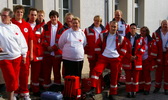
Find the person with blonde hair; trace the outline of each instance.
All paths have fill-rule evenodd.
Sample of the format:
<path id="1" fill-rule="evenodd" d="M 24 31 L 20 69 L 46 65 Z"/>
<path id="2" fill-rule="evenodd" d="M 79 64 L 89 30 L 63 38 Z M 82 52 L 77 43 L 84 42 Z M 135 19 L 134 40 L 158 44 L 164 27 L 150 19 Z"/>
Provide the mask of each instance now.
<path id="1" fill-rule="evenodd" d="M 85 52 L 87 55 L 88 60 L 89 62 L 90 74 L 92 70 L 95 66 L 97 61 L 97 58 L 94 50 L 98 37 L 99 39 L 99 34 L 103 33 L 107 31 L 105 28 L 102 24 L 102 19 L 99 15 L 95 15 L 97 16 L 94 16 L 93 20 L 93 24 L 87 28 L 86 28 L 84 32 L 85 32 L 86 37 L 87 41 L 87 44 L 85 48 Z"/>
<path id="2" fill-rule="evenodd" d="M 72 13 L 66 13 L 65 17 L 65 21 L 64 26 L 63 24 L 64 29 L 68 29 L 72 27 L 72 20 L 74 16 Z"/>
<path id="3" fill-rule="evenodd" d="M 72 27 L 63 32 L 63 33 L 60 38 L 58 43 L 59 47 L 62 51 L 62 56 L 64 69 L 65 73 L 64 74 L 65 76 L 72 75 L 73 75 L 81 77 L 83 65 L 84 55 L 84 48 L 86 44 L 86 38 L 84 33 L 80 28 L 80 19 L 78 17 L 74 17 L 72 20 Z"/>

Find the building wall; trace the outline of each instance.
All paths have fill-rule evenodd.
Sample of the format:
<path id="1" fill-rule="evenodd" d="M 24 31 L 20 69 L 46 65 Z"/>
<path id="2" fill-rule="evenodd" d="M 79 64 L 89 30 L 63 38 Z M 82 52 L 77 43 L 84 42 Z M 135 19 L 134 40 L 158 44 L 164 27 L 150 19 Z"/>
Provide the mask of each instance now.
<path id="1" fill-rule="evenodd" d="M 144 25 L 148 26 L 151 32 L 151 33 L 155 31 L 160 25 L 161 20 L 168 19 L 168 8 L 167 3 L 168 5 L 168 0 L 160 0 L 162 1 L 158 0 L 145 0 L 145 9 L 146 7 L 145 12 L 145 20 Z"/>
<path id="2" fill-rule="evenodd" d="M 89 26 L 93 23 L 93 17 L 96 15 L 100 15 L 102 17 L 103 21 L 104 22 L 102 22 L 104 26 L 105 12 L 104 13 L 105 8 L 104 6 L 105 4 L 105 0 L 79 0 L 81 5 L 80 8 L 80 14 L 81 24 L 81 28 L 83 29 Z"/>

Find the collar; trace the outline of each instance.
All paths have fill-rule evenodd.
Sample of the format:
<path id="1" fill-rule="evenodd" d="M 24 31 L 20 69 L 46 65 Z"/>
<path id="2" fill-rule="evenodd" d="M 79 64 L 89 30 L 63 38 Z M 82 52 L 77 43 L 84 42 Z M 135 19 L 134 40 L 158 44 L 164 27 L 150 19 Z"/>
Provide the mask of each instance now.
<path id="1" fill-rule="evenodd" d="M 58 23 L 55 25 L 51 24 L 52 27 L 58 27 Z"/>

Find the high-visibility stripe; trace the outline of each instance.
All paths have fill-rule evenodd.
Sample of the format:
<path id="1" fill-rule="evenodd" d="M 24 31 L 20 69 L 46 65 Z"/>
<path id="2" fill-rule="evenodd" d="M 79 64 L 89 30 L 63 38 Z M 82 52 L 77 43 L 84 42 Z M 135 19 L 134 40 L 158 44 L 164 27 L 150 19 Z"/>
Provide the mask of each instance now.
<path id="1" fill-rule="evenodd" d="M 91 78 L 99 80 L 98 79 L 100 78 L 97 76 L 92 75 Z"/>
<path id="2" fill-rule="evenodd" d="M 39 86 L 39 83 L 30 83 L 35 86 Z"/>
<path id="3" fill-rule="evenodd" d="M 158 55 L 155 53 L 151 53 L 151 55 L 156 56 Z"/>
<path id="4" fill-rule="evenodd" d="M 101 51 L 101 48 L 95 48 L 95 51 Z"/>
<path id="5" fill-rule="evenodd" d="M 157 59 L 158 62 L 161 62 L 161 59 Z"/>
<path id="6" fill-rule="evenodd" d="M 145 52 L 145 50 L 141 49 L 140 50 L 141 52 Z"/>
<path id="7" fill-rule="evenodd" d="M 133 85 L 138 85 L 139 83 L 140 82 L 134 83 L 133 81 Z"/>
<path id="8" fill-rule="evenodd" d="M 126 50 L 125 49 L 121 49 L 122 52 L 126 53 Z"/>
<path id="9" fill-rule="evenodd" d="M 80 98 L 81 96 L 82 95 L 77 95 L 77 98 Z"/>
<path id="10" fill-rule="evenodd" d="M 155 82 L 156 85 L 160 85 L 162 83 Z"/>
<path id="11" fill-rule="evenodd" d="M 42 57 L 36 57 L 37 60 L 42 60 L 44 58 Z"/>
<path id="12" fill-rule="evenodd" d="M 140 82 L 138 83 L 140 84 L 144 84 L 146 82 L 144 81 Z"/>
<path id="13" fill-rule="evenodd" d="M 88 58 L 92 58 L 94 56 L 88 55 L 87 56 Z"/>
<path id="14" fill-rule="evenodd" d="M 148 82 L 144 84 L 149 85 L 152 84 L 150 83 L 152 82 Z"/>
<path id="15" fill-rule="evenodd" d="M 136 66 L 136 68 L 142 68 L 142 65 L 138 65 L 140 66 Z"/>
<path id="16" fill-rule="evenodd" d="M 130 67 L 130 65 L 123 64 L 122 66 L 125 67 Z"/>
<path id="17" fill-rule="evenodd" d="M 166 82 L 163 83 L 166 85 L 168 85 L 168 83 Z"/>
<path id="18" fill-rule="evenodd" d="M 45 87 L 49 87 L 53 84 L 46 84 L 42 85 Z"/>
<path id="19" fill-rule="evenodd" d="M 133 83 L 131 82 L 126 82 L 127 85 L 131 85 Z"/>
<path id="20" fill-rule="evenodd" d="M 110 85 L 111 88 L 117 88 L 117 85 Z"/>
<path id="21" fill-rule="evenodd" d="M 44 54 L 50 54 L 50 52 L 44 51 Z"/>
<path id="22" fill-rule="evenodd" d="M 61 57 L 63 55 L 55 55 L 55 58 Z"/>

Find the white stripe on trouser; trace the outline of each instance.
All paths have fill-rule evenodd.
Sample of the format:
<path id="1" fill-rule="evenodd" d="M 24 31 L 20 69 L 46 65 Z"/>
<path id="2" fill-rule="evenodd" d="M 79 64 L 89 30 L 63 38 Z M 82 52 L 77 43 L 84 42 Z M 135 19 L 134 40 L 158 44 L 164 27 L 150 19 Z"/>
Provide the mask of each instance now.
<path id="1" fill-rule="evenodd" d="M 95 48 L 95 51 L 101 51 L 101 48 Z"/>
<path id="2" fill-rule="evenodd" d="M 148 83 L 144 83 L 147 85 L 151 85 L 151 82 L 146 82 Z"/>
<path id="3" fill-rule="evenodd" d="M 134 83 L 133 81 L 133 85 L 138 85 L 140 83 L 138 82 Z"/>
<path id="4" fill-rule="evenodd" d="M 43 86 L 47 88 L 51 86 L 53 84 L 47 84 L 49 85 L 44 84 Z"/>
<path id="5" fill-rule="evenodd" d="M 151 53 L 151 55 L 156 56 L 158 55 L 155 53 Z"/>
<path id="6" fill-rule="evenodd" d="M 130 65 L 123 64 L 122 66 L 125 67 L 130 67 Z"/>
<path id="7" fill-rule="evenodd" d="M 136 68 L 142 68 L 142 65 L 138 65 L 140 66 L 136 66 Z"/>
<path id="8" fill-rule="evenodd" d="M 121 49 L 122 52 L 126 53 L 126 50 L 125 49 Z"/>
<path id="9" fill-rule="evenodd" d="M 163 83 L 166 85 L 168 85 L 168 83 L 166 82 Z"/>
<path id="10" fill-rule="evenodd" d="M 97 76 L 92 75 L 91 78 L 99 80 L 98 79 L 100 78 Z"/>
<path id="11" fill-rule="evenodd" d="M 117 88 L 117 85 L 110 85 L 111 88 Z"/>
<path id="12" fill-rule="evenodd" d="M 34 82 L 30 83 L 35 86 L 39 86 L 39 83 L 32 83 Z"/>
<path id="13" fill-rule="evenodd" d="M 81 96 L 82 95 L 77 95 L 77 98 L 80 98 Z"/>
<path id="14" fill-rule="evenodd" d="M 156 85 L 160 85 L 162 83 L 155 82 Z"/>

